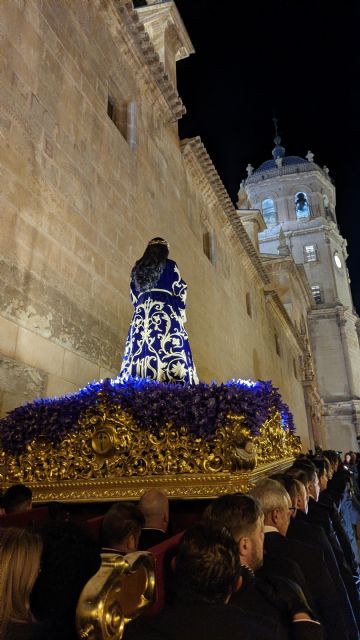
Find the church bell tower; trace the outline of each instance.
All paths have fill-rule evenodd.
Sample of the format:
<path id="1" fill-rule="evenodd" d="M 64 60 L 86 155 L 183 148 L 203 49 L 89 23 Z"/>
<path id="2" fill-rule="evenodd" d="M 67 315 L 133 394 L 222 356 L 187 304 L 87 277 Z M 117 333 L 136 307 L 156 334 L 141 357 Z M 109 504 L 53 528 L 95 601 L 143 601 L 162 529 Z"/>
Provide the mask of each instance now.
<path id="1" fill-rule="evenodd" d="M 307 317 L 308 330 L 320 394 L 324 403 L 324 422 L 326 430 L 327 446 L 336 449 L 358 450 L 358 438 L 360 434 L 360 321 L 353 306 L 349 275 L 346 264 L 347 255 L 347 243 L 340 233 L 336 217 L 336 191 L 326 166 L 321 167 L 314 162 L 314 154 L 309 151 L 305 157 L 287 156 L 276 131 L 273 159 L 265 161 L 255 171 L 250 164 L 247 168 L 248 177 L 242 184 L 240 191 L 246 193 L 252 208 L 261 210 L 266 227 L 259 235 L 259 246 L 261 254 L 278 254 L 279 242 L 284 240 L 296 263 L 304 267 L 313 298 L 312 308 Z"/>

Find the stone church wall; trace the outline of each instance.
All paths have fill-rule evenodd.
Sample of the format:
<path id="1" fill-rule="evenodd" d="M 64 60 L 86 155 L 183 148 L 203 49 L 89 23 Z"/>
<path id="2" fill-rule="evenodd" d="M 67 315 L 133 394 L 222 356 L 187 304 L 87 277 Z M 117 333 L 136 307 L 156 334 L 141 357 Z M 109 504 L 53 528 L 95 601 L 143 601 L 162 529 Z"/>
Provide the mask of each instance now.
<path id="1" fill-rule="evenodd" d="M 75 390 L 90 380 L 117 373 L 132 312 L 129 297 L 129 273 L 150 238 L 160 234 L 171 242 L 170 256 L 176 260 L 189 287 L 188 310 L 188 329 L 194 357 L 201 379 L 222 381 L 234 377 L 272 379 L 293 411 L 306 448 L 308 439 L 301 373 L 295 378 L 292 360 L 298 361 L 300 350 L 283 316 L 264 294 L 264 283 L 236 238 L 211 188 L 194 164 L 183 159 L 175 123 L 171 122 L 168 108 L 152 76 L 131 39 L 113 1 L 65 2 L 58 0 L 5 0 L 0 7 L 4 29 L 1 56 L 1 103 L 0 128 L 2 231 L 0 238 L 0 268 L 2 285 L 0 293 L 0 396 L 2 413 L 39 395 L 56 395 Z M 115 124 L 107 114 L 109 96 L 131 116 L 131 129 Z M 210 260 L 202 248 L 205 233 L 210 233 L 213 253 Z"/>
<path id="2" fill-rule="evenodd" d="M 351 393 L 349 387 L 347 374 L 340 337 L 340 329 L 338 325 L 337 319 L 334 315 L 330 318 L 324 317 L 320 319 L 316 317 L 310 320 L 310 325 L 311 341 L 319 385 L 322 391 L 322 396 L 325 402 L 334 402 L 351 398 Z"/>

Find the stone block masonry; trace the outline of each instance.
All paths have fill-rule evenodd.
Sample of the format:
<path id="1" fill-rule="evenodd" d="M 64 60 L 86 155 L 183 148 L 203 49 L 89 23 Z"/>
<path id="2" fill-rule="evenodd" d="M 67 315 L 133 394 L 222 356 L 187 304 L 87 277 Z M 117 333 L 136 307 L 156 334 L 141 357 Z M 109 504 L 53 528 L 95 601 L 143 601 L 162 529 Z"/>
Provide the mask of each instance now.
<path id="1" fill-rule="evenodd" d="M 132 311 L 129 296 L 129 277 L 131 268 L 150 238 L 160 234 L 169 240 L 172 254 L 189 286 L 188 329 L 193 352 L 200 377 L 207 381 L 259 376 L 273 380 L 294 412 L 306 445 L 308 439 L 302 383 L 291 374 L 293 358 L 299 358 L 300 348 L 286 324 L 264 297 L 264 271 L 240 222 L 235 234 L 236 213 L 216 173 L 208 173 L 212 165 L 205 149 L 200 149 L 201 161 L 192 158 L 192 151 L 182 152 L 175 122 L 185 112 L 173 81 L 165 71 L 150 40 L 131 5 L 121 0 L 99 0 L 71 2 L 60 0 L 3 0 L 0 6 L 2 37 L 0 53 L 1 80 L 0 129 L 0 187 L 2 231 L 0 237 L 0 291 L 1 413 L 23 402 L 23 398 L 68 393 L 97 378 L 116 374 L 119 368 Z M 217 261 L 211 262 L 203 250 L 203 234 L 210 231 Z M 128 115 L 128 129 L 107 114 L 110 97 L 119 113 Z M 274 329 L 282 339 L 284 360 L 274 353 L 273 338 Z M 246 312 L 245 295 L 252 290 L 253 318 Z M 169 62 L 170 50 L 163 58 Z"/>

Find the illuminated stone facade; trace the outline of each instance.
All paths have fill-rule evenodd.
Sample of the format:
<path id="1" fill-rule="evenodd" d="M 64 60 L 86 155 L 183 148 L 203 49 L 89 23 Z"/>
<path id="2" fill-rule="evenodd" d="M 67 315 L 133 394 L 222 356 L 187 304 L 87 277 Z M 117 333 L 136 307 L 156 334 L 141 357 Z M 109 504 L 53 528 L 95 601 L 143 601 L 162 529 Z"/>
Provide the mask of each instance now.
<path id="1" fill-rule="evenodd" d="M 262 211 L 266 225 L 259 231 L 258 240 L 264 265 L 269 264 L 273 273 L 279 273 L 277 290 L 284 305 L 303 336 L 312 347 L 313 371 L 306 367 L 305 378 L 316 376 L 320 395 L 324 405 L 325 438 L 329 447 L 345 451 L 358 449 L 358 437 L 360 433 L 360 374 L 359 319 L 353 306 L 346 261 L 347 256 L 346 241 L 341 235 L 336 220 L 336 192 L 326 167 L 321 168 L 314 161 L 314 155 L 309 151 L 306 159 L 294 156 L 286 156 L 279 139 L 275 139 L 274 160 L 267 161 L 254 171 L 248 166 L 248 177 L 240 191 L 240 197 L 249 199 L 253 207 Z M 303 275 L 304 285 L 311 292 L 311 306 L 302 305 L 302 315 L 294 315 L 293 298 L 284 284 L 284 260 L 289 266 L 294 264 Z"/>
<path id="2" fill-rule="evenodd" d="M 251 211 L 246 219 L 232 204 L 199 138 L 179 142 L 177 121 L 185 111 L 176 88 L 176 61 L 194 52 L 189 37 L 172 0 L 136 10 L 126 0 L 93 0 L 89 2 L 4 0 L 0 9 L 3 32 L 1 56 L 1 202 L 2 206 L 0 320 L 0 396 L 2 413 L 37 396 L 58 395 L 75 390 L 90 380 L 113 375 L 119 370 L 126 335 L 132 311 L 129 296 L 129 271 L 151 237 L 161 235 L 170 242 L 172 258 L 176 260 L 189 287 L 188 308 L 188 331 L 199 376 L 207 382 L 227 380 L 234 377 L 272 379 L 293 412 L 305 449 L 313 444 L 312 427 L 317 441 L 321 442 L 320 407 L 314 381 L 311 409 L 304 389 L 309 382 L 306 373 L 307 346 L 297 323 L 276 292 L 276 274 L 260 259 L 256 245 L 245 230 L 255 224 Z M 309 303 L 308 292 L 299 275 L 286 267 L 290 285 L 300 292 L 305 315 Z"/>

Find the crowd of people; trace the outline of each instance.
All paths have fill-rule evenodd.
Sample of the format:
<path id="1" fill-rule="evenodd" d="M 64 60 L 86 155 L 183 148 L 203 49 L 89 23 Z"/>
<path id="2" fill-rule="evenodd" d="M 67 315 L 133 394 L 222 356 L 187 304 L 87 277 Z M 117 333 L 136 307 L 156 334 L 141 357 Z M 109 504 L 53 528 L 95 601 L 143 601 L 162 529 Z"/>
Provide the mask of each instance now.
<path id="1" fill-rule="evenodd" d="M 269 639 L 318 640 L 360 640 L 360 579 L 357 526 L 360 515 L 358 455 L 351 452 L 342 459 L 336 451 L 324 451 L 317 455 L 299 456 L 285 472 L 261 479 L 253 485 L 248 493 L 226 494 L 210 501 L 196 522 L 185 531 L 180 542 L 168 559 L 165 607 L 153 617 L 145 614 L 125 625 L 125 640 L 185 640 Z M 171 538 L 171 505 L 164 493 L 156 489 L 146 490 L 137 504 L 123 501 L 112 504 L 101 521 L 100 539 L 95 541 L 84 525 L 55 516 L 41 526 L 5 526 L 5 520 L 32 509 L 32 491 L 23 485 L 15 485 L 4 492 L 0 502 L 2 525 L 0 519 L 0 640 L 76 640 L 75 613 L 80 594 L 85 585 L 101 566 L 101 553 L 127 554 L 137 550 L 149 550 Z"/>

